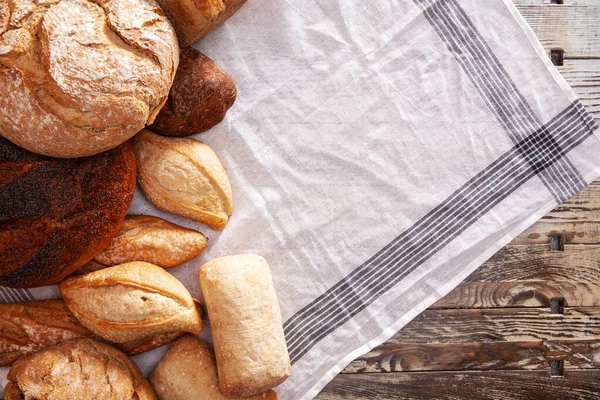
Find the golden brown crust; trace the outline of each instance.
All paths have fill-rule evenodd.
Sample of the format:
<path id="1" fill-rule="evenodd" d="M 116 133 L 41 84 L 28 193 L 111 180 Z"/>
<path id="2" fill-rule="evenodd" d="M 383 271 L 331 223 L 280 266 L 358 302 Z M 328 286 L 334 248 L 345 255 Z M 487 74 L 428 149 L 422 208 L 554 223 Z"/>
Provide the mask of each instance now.
<path id="1" fill-rule="evenodd" d="M 19 148 L 0 136 L 0 285 L 16 287 L 32 287 L 46 285 L 57 282 L 90 260 L 106 247 L 117 232 L 127 212 L 135 190 L 136 164 L 131 141 L 111 150 L 91 157 L 70 160 L 50 158 L 36 155 Z"/>
<path id="2" fill-rule="evenodd" d="M 193 299 L 185 288 L 178 280 L 163 269 L 152 264 L 141 262 L 132 262 L 69 278 L 59 284 L 62 295 L 69 308 L 82 324 L 99 336 L 112 342 L 119 343 L 142 339 L 167 332 L 184 331 L 198 334 L 202 329 L 202 321 Z"/>
<path id="3" fill-rule="evenodd" d="M 23 303 L 0 303 L 0 365 L 9 365 L 18 359 L 42 349 L 59 343 L 64 340 L 81 337 L 89 337 L 93 335 L 91 331 L 81 325 L 62 300 L 46 300 Z"/>
<path id="4" fill-rule="evenodd" d="M 152 130 L 163 135 L 180 137 L 202 132 L 209 130 L 223 120 L 227 111 L 233 104 L 237 95 L 236 87 L 230 76 L 208 57 L 190 46 L 181 50 L 179 66 L 167 102 L 158 115 L 151 127 Z"/>
<path id="5" fill-rule="evenodd" d="M 141 261 L 148 262 L 163 268 L 170 268 L 184 263 L 199 255 L 206 246 L 207 242 L 206 238 L 202 233 L 188 229 L 153 216 L 137 215 L 127 215 L 119 231 L 108 247 L 95 257 L 95 261 L 106 266 L 111 266 L 134 261 Z"/>
<path id="6" fill-rule="evenodd" d="M 56 299 L 19 303 L 0 303 L 0 366 L 9 365 L 18 359 L 40 350 L 57 344 L 68 339 L 94 336 L 92 332 L 83 326 L 71 312 L 62 299 Z M 133 355 L 148 351 L 173 341 L 183 336 L 186 332 L 169 332 L 138 340 L 116 344 L 115 347 L 128 354 Z M 197 305 L 199 313 L 202 309 Z"/>
<path id="7" fill-rule="evenodd" d="M 177 332 L 167 332 L 150 337 L 123 343 L 118 343 L 112 344 L 118 349 L 131 356 L 139 354 L 159 347 L 174 341 L 187 334 L 188 333 L 179 331 Z"/>
<path id="8" fill-rule="evenodd" d="M 25 0 L 11 0 L 11 7 L 6 7 L 7 0 L 0 0 L 0 88 L 0 133 L 13 142 L 33 152 L 49 156 L 71 158 L 91 155 L 113 148 L 129 138 L 152 121 L 166 100 L 178 64 L 178 45 L 172 26 L 154 0 L 51 0 L 35 3 Z M 8 24 L 4 23 L 8 9 Z"/>
<path id="9" fill-rule="evenodd" d="M 185 47 L 195 42 L 220 25 L 230 17 L 246 3 L 246 0 L 156 0 L 165 12 L 173 24 L 178 36 L 180 46 Z"/>
<path id="10" fill-rule="evenodd" d="M 187 335 L 171 345 L 171 346 L 150 375 L 149 379 L 157 395 L 160 400 L 229 400 L 239 399 L 256 400 L 278 400 L 277 393 L 271 390 L 266 392 L 248 397 L 232 397 L 223 395 L 219 388 L 215 356 L 207 345 L 201 340 L 191 335 Z"/>
<path id="11" fill-rule="evenodd" d="M 124 354 L 111 346 L 89 338 L 81 338 L 68 340 L 19 360 L 11 367 L 7 378 L 9 382 L 5 390 L 5 400 L 39 399 L 50 400 L 93 400 L 97 399 L 110 400 L 152 400 L 157 399 L 149 383 L 143 376 L 137 365 Z"/>
<path id="12" fill-rule="evenodd" d="M 232 212 L 232 195 L 230 183 L 222 164 L 214 152 L 207 145 L 192 138 L 170 138 L 161 136 L 144 129 L 135 138 L 135 149 L 138 168 L 138 181 L 142 190 L 148 199 L 159 209 L 184 216 L 193 220 L 205 223 L 214 229 L 220 230 L 224 229 Z"/>
<path id="13" fill-rule="evenodd" d="M 219 383 L 221 392 L 230 396 L 248 396 L 266 391 L 282 383 L 289 376 L 291 365 L 286 345 L 278 302 L 275 292 L 269 267 L 262 257 L 250 254 L 243 254 L 214 259 L 203 265 L 199 271 L 199 279 L 211 326 L 218 371 Z"/>

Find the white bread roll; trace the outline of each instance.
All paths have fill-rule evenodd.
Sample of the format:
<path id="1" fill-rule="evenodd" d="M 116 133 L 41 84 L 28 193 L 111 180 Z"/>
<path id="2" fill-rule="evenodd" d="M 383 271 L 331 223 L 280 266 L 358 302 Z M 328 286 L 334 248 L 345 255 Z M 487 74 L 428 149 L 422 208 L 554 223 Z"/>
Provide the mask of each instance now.
<path id="1" fill-rule="evenodd" d="M 211 326 L 221 392 L 231 396 L 248 396 L 264 392 L 282 383 L 289 375 L 291 367 L 284 336 L 280 311 L 269 267 L 265 259 L 257 255 L 246 254 L 224 257 L 212 260 L 202 266 L 199 271 L 199 279 Z"/>

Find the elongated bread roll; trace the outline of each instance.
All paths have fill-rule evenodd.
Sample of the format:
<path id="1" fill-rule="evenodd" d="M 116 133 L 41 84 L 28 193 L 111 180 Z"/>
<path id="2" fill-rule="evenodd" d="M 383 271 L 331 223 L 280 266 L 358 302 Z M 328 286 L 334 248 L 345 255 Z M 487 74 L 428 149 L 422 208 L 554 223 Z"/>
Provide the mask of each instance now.
<path id="1" fill-rule="evenodd" d="M 160 267 L 144 262 L 132 262 L 69 278 L 60 283 L 59 287 L 65 302 L 71 311 L 85 327 L 104 339 L 117 343 L 121 343 L 143 339 L 156 335 L 171 332 L 183 331 L 199 334 L 202 329 L 202 320 L 193 299 L 185 287 L 173 276 Z"/>
<path id="2" fill-rule="evenodd" d="M 199 271 L 199 278 L 212 329 L 221 393 L 232 396 L 248 396 L 264 392 L 282 383 L 289 375 L 291 367 L 284 336 L 279 306 L 268 264 L 261 256 L 245 254 L 225 257 L 212 260 L 202 266 Z"/>
<path id="3" fill-rule="evenodd" d="M 186 335 L 173 344 L 154 369 L 149 379 L 160 400 L 258 400 L 278 400 L 277 394 L 273 390 L 257 395 L 245 398 L 225 396 L 220 391 L 217 376 L 217 369 L 214 355 L 208 346 L 201 340 L 191 335 Z"/>

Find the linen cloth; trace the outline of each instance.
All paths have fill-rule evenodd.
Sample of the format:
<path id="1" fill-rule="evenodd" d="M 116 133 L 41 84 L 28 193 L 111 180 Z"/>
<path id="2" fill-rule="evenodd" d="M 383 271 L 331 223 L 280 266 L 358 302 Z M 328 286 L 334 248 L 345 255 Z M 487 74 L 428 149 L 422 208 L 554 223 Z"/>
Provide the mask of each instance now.
<path id="1" fill-rule="evenodd" d="M 222 124 L 196 137 L 210 145 L 221 159 L 231 179 L 234 196 L 234 213 L 224 232 L 213 232 L 207 226 L 154 209 L 138 190 L 129 213 L 154 215 L 203 232 L 210 238 L 208 247 L 199 258 L 169 271 L 182 280 L 194 296 L 201 297 L 197 276 L 198 266 L 212 258 L 239 253 L 256 253 L 265 257 L 271 267 L 285 325 L 286 338 L 293 366 L 290 378 L 277 389 L 282 400 L 312 399 L 348 362 L 389 338 L 419 313 L 454 288 L 488 258 L 535 221 L 600 175 L 600 145 L 597 127 L 553 65 L 514 5 L 509 0 L 360 0 L 251 0 L 235 16 L 194 46 L 212 58 L 232 76 L 238 87 L 238 99 Z M 55 287 L 18 291 L 2 290 L 5 301 L 58 297 Z M 147 374 L 164 352 L 162 348 L 134 358 Z"/>

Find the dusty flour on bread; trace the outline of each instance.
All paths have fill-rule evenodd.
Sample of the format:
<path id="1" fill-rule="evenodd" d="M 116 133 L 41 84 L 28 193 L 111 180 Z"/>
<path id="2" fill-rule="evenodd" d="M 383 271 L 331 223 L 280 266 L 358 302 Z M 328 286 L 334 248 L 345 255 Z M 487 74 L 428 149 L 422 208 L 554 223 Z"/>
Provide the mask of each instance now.
<path id="1" fill-rule="evenodd" d="M 132 136 L 153 120 L 167 98 L 179 61 L 179 47 L 171 24 L 154 0 L 52 0 L 36 3 L 25 0 L 0 0 L 0 86 L 6 89 L 0 93 L 0 134 L 17 144 L 36 153 L 59 157 L 78 157 L 94 154 L 115 147 Z"/>

